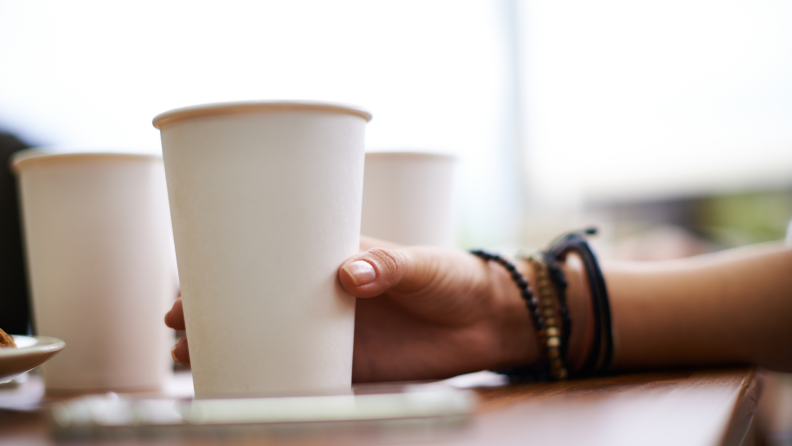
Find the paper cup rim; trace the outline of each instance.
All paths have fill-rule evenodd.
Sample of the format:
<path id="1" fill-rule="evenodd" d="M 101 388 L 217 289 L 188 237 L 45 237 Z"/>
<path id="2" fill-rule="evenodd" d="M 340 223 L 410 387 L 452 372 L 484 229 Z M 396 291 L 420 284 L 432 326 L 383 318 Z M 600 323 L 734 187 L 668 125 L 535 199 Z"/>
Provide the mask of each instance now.
<path id="1" fill-rule="evenodd" d="M 151 154 L 121 153 L 109 152 L 84 152 L 55 154 L 42 152 L 41 154 L 35 154 L 19 157 L 15 157 L 11 162 L 11 166 L 14 172 L 19 173 L 24 168 L 34 165 L 45 163 L 78 161 L 86 159 L 145 160 L 162 160 L 162 156 Z"/>
<path id="2" fill-rule="evenodd" d="M 177 121 L 194 118 L 214 116 L 228 114 L 238 114 L 256 112 L 287 111 L 298 110 L 309 110 L 349 114 L 363 118 L 367 122 L 372 119 L 372 114 L 366 110 L 357 106 L 337 103 L 309 101 L 242 101 L 238 102 L 226 102 L 206 104 L 177 108 L 161 113 L 154 117 L 152 123 L 155 128 L 161 129 L 165 125 Z"/>
<path id="3" fill-rule="evenodd" d="M 441 153 L 437 152 L 404 151 L 396 150 L 389 150 L 387 151 L 372 151 L 364 153 L 366 157 L 372 156 L 377 157 L 388 157 L 411 158 L 426 158 L 441 159 L 455 161 L 459 158 L 452 154 Z"/>

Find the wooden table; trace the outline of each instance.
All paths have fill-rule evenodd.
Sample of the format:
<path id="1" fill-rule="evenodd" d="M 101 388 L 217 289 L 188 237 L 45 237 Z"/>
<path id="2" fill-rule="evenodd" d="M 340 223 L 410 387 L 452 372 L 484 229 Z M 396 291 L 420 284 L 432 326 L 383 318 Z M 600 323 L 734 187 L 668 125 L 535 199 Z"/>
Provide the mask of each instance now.
<path id="1" fill-rule="evenodd" d="M 206 437 L 134 438 L 87 442 L 91 444 L 129 445 L 134 444 L 190 445 L 219 444 L 239 445 L 282 444 L 294 445 L 355 444 L 520 445 L 533 444 L 547 446 L 578 445 L 744 445 L 758 400 L 760 381 L 752 368 L 722 370 L 682 371 L 620 375 L 611 377 L 553 383 L 514 385 L 493 385 L 491 376 L 469 380 L 480 397 L 479 407 L 467 423 L 459 426 L 439 428 L 362 428 L 276 432 L 218 438 Z M 0 445 L 31 446 L 59 444 L 49 435 L 46 411 L 49 404 L 63 398 L 44 396 L 40 379 L 36 375 L 18 389 L 0 390 Z"/>

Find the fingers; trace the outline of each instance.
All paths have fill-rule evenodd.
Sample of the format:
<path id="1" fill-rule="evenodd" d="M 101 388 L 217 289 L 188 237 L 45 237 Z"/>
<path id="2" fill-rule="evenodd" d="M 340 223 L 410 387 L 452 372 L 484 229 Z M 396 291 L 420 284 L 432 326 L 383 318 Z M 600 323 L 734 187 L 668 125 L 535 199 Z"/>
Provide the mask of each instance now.
<path id="1" fill-rule="evenodd" d="M 181 298 L 177 298 L 173 305 L 172 309 L 165 315 L 165 323 L 167 326 L 176 330 L 185 330 L 185 325 L 183 307 Z M 183 338 L 172 348 L 171 353 L 173 360 L 188 366 L 190 365 L 190 360 L 188 346 L 188 342 L 186 338 Z"/>
<path id="2" fill-rule="evenodd" d="M 182 302 L 182 298 L 177 298 L 173 305 L 172 309 L 165 315 L 165 323 L 167 326 L 176 330 L 186 330 Z"/>
<path id="3" fill-rule="evenodd" d="M 171 352 L 173 360 L 181 363 L 187 366 L 191 366 L 188 346 L 188 342 L 187 338 L 182 338 L 173 348 Z"/>

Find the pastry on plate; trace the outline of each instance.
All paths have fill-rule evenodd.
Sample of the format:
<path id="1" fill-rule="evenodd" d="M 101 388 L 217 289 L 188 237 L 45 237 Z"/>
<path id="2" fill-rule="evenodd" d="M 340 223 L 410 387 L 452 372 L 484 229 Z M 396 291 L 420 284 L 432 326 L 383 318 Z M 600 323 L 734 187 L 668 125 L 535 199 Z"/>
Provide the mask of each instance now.
<path id="1" fill-rule="evenodd" d="M 0 330 L 0 348 L 12 347 L 16 347 L 13 337 L 7 334 L 1 329 Z"/>

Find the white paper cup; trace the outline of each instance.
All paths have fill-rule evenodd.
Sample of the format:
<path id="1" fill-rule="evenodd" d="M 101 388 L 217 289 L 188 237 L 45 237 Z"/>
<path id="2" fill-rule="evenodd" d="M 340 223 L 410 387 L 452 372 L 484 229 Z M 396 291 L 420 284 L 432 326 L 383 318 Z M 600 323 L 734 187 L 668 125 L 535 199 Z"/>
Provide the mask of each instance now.
<path id="1" fill-rule="evenodd" d="M 456 158 L 450 155 L 412 152 L 370 152 L 366 154 L 362 218 L 362 234 L 368 236 L 405 245 L 424 245 L 446 247 L 455 247 L 456 233 L 454 195 L 454 181 Z"/>
<path id="2" fill-rule="evenodd" d="M 66 342 L 65 350 L 43 366 L 46 387 L 50 390 L 139 390 L 160 388 L 173 370 L 169 350 L 173 341 L 172 331 L 163 326 L 163 315 L 175 299 L 177 285 L 163 165 L 161 157 L 145 155 L 84 153 L 20 157 L 13 163 L 19 179 L 35 325 L 38 334 L 59 338 Z"/>
<path id="3" fill-rule="evenodd" d="M 289 102 L 247 102 L 189 107 L 158 115 L 153 121 L 161 133 L 196 397 L 302 393 L 351 387 L 355 299 L 343 291 L 337 281 L 337 269 L 346 258 L 358 252 L 364 155 L 364 128 L 371 114 L 356 108 L 329 104 Z"/>

